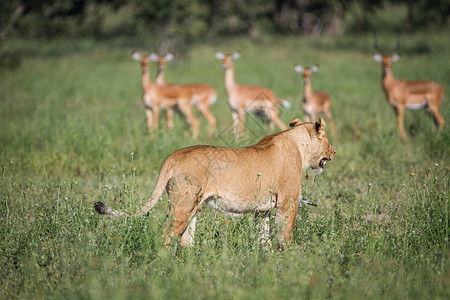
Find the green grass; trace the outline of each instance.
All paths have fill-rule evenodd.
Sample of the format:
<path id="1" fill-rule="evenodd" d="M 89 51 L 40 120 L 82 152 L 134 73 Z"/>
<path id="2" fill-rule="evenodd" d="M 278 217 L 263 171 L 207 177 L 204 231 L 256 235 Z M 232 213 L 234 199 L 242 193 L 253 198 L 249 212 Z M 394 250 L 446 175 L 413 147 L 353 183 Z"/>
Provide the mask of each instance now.
<path id="1" fill-rule="evenodd" d="M 449 163 L 450 137 L 448 126 L 439 136 L 434 130 L 431 116 L 423 111 L 406 111 L 405 126 L 410 139 L 403 143 L 396 137 L 396 121 L 381 89 L 381 67 L 372 60 L 372 36 L 301 38 L 271 36 L 256 44 L 240 38 L 219 40 L 214 45 L 200 44 L 166 67 L 166 80 L 179 83 L 204 82 L 216 87 L 220 97 L 212 109 L 219 122 L 214 140 L 207 139 L 207 123 L 197 114 L 202 126 L 199 142 L 191 140 L 181 117 L 176 115 L 174 132 L 167 133 L 163 116 L 155 140 L 149 141 L 141 99 L 140 66 L 130 58 L 135 45 L 126 46 L 112 42 L 74 41 L 35 41 L 9 40 L 7 47 L 21 55 L 22 64 L 13 70 L 0 70 L 0 168 L 0 239 L 0 281 L 2 298 L 156 298 L 243 298 L 248 299 L 299 298 L 444 299 L 450 296 L 449 202 Z M 166 221 L 167 197 L 154 208 L 149 216 L 139 219 L 110 220 L 94 213 L 93 202 L 102 201 L 113 207 L 133 211 L 149 197 L 164 159 L 176 149 L 199 143 L 221 145 L 233 144 L 228 134 L 231 117 L 223 85 L 224 73 L 213 53 L 218 50 L 228 53 L 239 49 L 241 57 L 235 64 L 236 82 L 269 86 L 277 95 L 292 102 L 292 109 L 281 111 L 284 122 L 295 116 L 302 118 L 301 101 L 304 85 L 292 66 L 320 64 L 320 71 L 312 79 L 313 88 L 330 92 L 337 135 L 332 140 L 338 154 L 319 177 L 308 170 L 303 187 L 303 196 L 319 206 L 301 208 L 295 227 L 293 246 L 283 251 L 265 251 L 257 241 L 256 220 L 250 215 L 232 220 L 206 207 L 199 217 L 194 248 L 180 250 L 175 243 L 166 251 L 161 236 Z M 403 55 L 394 68 L 395 76 L 407 79 L 431 79 L 440 83 L 449 91 L 450 45 L 446 32 L 402 36 Z M 249 127 L 245 141 L 256 141 L 268 133 L 268 126 L 248 115 Z M 450 108 L 447 95 L 441 108 L 444 118 L 450 123 Z M 380 44 L 388 46 L 395 43 L 395 35 L 379 36 Z"/>

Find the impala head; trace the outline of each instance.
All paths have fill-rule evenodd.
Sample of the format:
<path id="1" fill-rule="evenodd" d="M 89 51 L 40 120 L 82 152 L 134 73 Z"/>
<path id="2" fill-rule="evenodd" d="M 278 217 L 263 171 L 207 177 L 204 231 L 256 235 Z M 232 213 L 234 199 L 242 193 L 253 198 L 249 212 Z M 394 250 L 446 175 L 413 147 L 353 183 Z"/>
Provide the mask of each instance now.
<path id="1" fill-rule="evenodd" d="M 236 51 L 231 55 L 226 55 L 219 51 L 217 52 L 216 53 L 216 58 L 222 60 L 222 68 L 227 69 L 232 68 L 233 64 L 233 61 L 237 60 L 240 56 L 240 53 Z"/>
<path id="2" fill-rule="evenodd" d="M 391 55 L 381 55 L 377 53 L 373 55 L 374 60 L 382 64 L 383 72 L 384 76 L 389 70 L 390 72 L 392 64 L 393 63 L 399 60 L 400 56 L 399 55 L 395 53 Z"/>
<path id="3" fill-rule="evenodd" d="M 147 56 L 142 56 L 139 52 L 135 51 L 132 54 L 132 58 L 136 61 L 141 63 L 141 67 L 144 69 L 148 69 L 149 63 L 149 57 Z"/>
<path id="4" fill-rule="evenodd" d="M 302 67 L 301 65 L 297 65 L 294 67 L 295 71 L 302 74 L 304 79 L 305 84 L 306 83 L 310 81 L 311 75 L 313 73 L 317 72 L 319 69 L 319 65 L 316 64 L 311 67 Z"/>
<path id="5" fill-rule="evenodd" d="M 166 63 L 173 60 L 174 57 L 173 54 L 169 53 L 164 56 L 160 56 L 153 52 L 149 55 L 150 62 L 151 61 L 156 61 L 158 64 L 158 73 L 162 71 L 164 68 Z"/>
<path id="6" fill-rule="evenodd" d="M 391 70 L 392 64 L 400 59 L 400 57 L 397 53 L 400 47 L 399 40 L 400 37 L 397 38 L 397 42 L 395 47 L 390 51 L 389 50 L 390 55 L 385 52 L 378 44 L 376 35 L 374 32 L 374 46 L 373 44 L 374 49 L 377 53 L 376 52 L 373 56 L 374 60 L 382 65 L 383 71 L 383 76 L 385 75 Z"/>

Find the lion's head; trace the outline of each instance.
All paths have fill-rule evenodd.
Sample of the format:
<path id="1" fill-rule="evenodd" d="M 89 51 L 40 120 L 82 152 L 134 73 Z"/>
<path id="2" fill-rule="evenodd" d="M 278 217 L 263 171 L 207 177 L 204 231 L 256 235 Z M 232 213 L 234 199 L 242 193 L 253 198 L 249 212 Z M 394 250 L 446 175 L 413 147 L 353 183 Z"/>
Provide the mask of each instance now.
<path id="1" fill-rule="evenodd" d="M 308 148 L 304 153 L 306 157 L 303 158 L 305 159 L 304 166 L 307 167 L 311 167 L 313 171 L 317 173 L 321 173 L 327 161 L 331 160 L 336 152 L 334 147 L 330 143 L 328 136 L 325 131 L 325 122 L 321 117 L 318 122 L 312 123 L 304 123 L 297 118 L 292 118 L 288 125 L 292 128 L 303 125 L 308 132 L 309 133 L 310 141 L 308 144 Z"/>

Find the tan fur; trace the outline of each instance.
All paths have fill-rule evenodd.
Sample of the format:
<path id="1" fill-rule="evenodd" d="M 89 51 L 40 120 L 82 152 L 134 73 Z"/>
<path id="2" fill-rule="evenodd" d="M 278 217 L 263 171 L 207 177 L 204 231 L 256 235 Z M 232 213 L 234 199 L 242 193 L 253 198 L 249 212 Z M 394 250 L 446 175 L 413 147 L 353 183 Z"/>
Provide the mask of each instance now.
<path id="1" fill-rule="evenodd" d="M 193 135 L 194 140 L 198 137 L 199 124 L 192 111 L 192 103 L 191 103 L 193 96 L 191 91 L 175 85 L 162 85 L 152 82 L 151 79 L 149 69 L 149 57 L 143 56 L 136 52 L 133 52 L 133 57 L 136 61 L 140 62 L 143 72 L 142 76 L 143 102 L 146 108 L 147 122 L 148 129 L 150 134 L 158 127 L 160 109 L 164 108 L 168 108 L 168 128 L 172 130 L 173 126 L 172 116 L 173 112 L 171 108 L 177 106 L 184 115 L 188 124 L 192 127 Z"/>
<path id="2" fill-rule="evenodd" d="M 324 91 L 317 91 L 313 92 L 311 86 L 311 74 L 318 71 L 318 66 L 316 65 L 310 68 L 299 66 L 299 65 L 294 67 L 296 71 L 302 74 L 304 81 L 304 96 L 302 104 L 302 108 L 305 115 L 305 120 L 314 122 L 317 120 L 317 116 L 321 113 L 324 113 L 327 118 L 327 121 L 330 127 L 331 133 L 335 137 L 334 124 L 332 117 L 331 108 L 331 103 L 329 94 Z"/>
<path id="3" fill-rule="evenodd" d="M 155 189 L 150 198 L 133 216 L 146 215 L 158 201 L 165 189 L 170 199 L 169 219 L 164 234 L 167 244 L 173 236 L 181 236 L 181 245 L 192 245 L 195 231 L 196 212 L 201 204 L 205 203 L 230 216 L 238 216 L 250 212 L 261 214 L 267 219 L 271 209 L 277 208 L 276 223 L 281 233 L 280 242 L 290 244 L 301 193 L 302 171 L 309 167 L 319 174 L 327 160 L 331 160 L 336 152 L 330 143 L 324 129 L 326 123 L 321 119 L 315 123 L 302 123 L 298 118 L 293 118 L 290 123 L 290 129 L 264 138 L 256 145 L 240 148 L 226 148 L 200 145 L 181 149 L 171 154 L 162 165 Z M 99 202 L 95 204 L 96 211 L 113 217 L 126 216 L 123 212 L 113 210 Z"/>
<path id="4" fill-rule="evenodd" d="M 275 96 L 273 92 L 267 88 L 259 86 L 236 84 L 234 74 L 234 62 L 239 56 L 238 52 L 233 53 L 233 55 L 225 55 L 221 52 L 217 52 L 216 57 L 222 60 L 222 66 L 225 70 L 225 86 L 228 96 L 228 101 L 232 111 L 233 123 L 236 139 L 238 139 L 244 134 L 245 124 L 245 112 L 262 110 L 267 116 L 270 121 L 270 128 L 273 132 L 275 123 L 281 130 L 285 130 L 287 127 L 281 120 L 279 116 L 279 105 L 284 103 L 284 104 L 289 106 L 288 102 L 282 100 Z"/>
<path id="5" fill-rule="evenodd" d="M 215 89 L 207 84 L 201 83 L 193 83 L 191 84 L 179 84 L 176 86 L 190 90 L 193 96 L 193 101 L 195 105 L 200 112 L 205 118 L 209 125 L 209 138 L 213 137 L 215 129 L 217 123 L 216 119 L 210 110 L 210 106 L 215 102 L 217 97 L 217 93 Z M 173 55 L 169 54 L 165 56 L 160 56 L 156 54 L 152 54 L 152 59 L 158 63 L 158 73 L 156 79 L 156 83 L 163 85 L 167 85 L 164 79 L 164 72 L 165 66 L 167 62 L 173 60 Z M 168 114 L 168 119 L 172 116 Z"/>
<path id="6" fill-rule="evenodd" d="M 444 88 L 436 82 L 430 81 L 408 81 L 401 79 L 394 78 L 392 70 L 392 63 L 399 59 L 398 54 L 388 55 L 383 55 L 375 54 L 374 59 L 382 65 L 383 74 L 382 81 L 383 87 L 387 100 L 393 108 L 397 117 L 397 128 L 401 138 L 405 140 L 407 138 L 404 126 L 404 113 L 405 109 L 410 109 L 429 108 L 433 114 L 435 124 L 442 130 L 444 126 L 445 122 L 440 112 L 440 106 L 444 96 Z"/>

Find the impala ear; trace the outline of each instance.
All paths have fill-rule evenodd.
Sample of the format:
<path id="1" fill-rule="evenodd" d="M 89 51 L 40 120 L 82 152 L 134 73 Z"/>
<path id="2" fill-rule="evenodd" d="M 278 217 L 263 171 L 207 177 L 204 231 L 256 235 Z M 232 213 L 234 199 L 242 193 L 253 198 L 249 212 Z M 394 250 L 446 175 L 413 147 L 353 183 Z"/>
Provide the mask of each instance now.
<path id="1" fill-rule="evenodd" d="M 379 54 L 377 53 L 373 55 L 374 60 L 377 62 L 381 63 L 382 61 L 382 56 Z"/>
<path id="2" fill-rule="evenodd" d="M 325 127 L 326 125 L 324 120 L 322 119 L 324 118 L 320 118 L 319 121 L 315 122 L 314 126 L 316 131 L 319 135 L 323 135 L 321 134 L 325 133 Z"/>
<path id="3" fill-rule="evenodd" d="M 303 73 L 304 70 L 302 66 L 300 65 L 295 65 L 294 68 L 295 71 L 299 73 Z"/>
<path id="4" fill-rule="evenodd" d="M 174 55 L 170 53 L 168 53 L 165 57 L 166 62 L 171 61 L 174 59 Z"/>
<path id="5" fill-rule="evenodd" d="M 319 65 L 313 65 L 310 70 L 311 70 L 312 73 L 314 73 L 318 71 L 319 69 Z"/>
<path id="6" fill-rule="evenodd" d="M 232 55 L 233 60 L 237 60 L 240 56 L 240 53 L 237 51 L 236 51 L 233 53 L 233 57 Z"/>
<path id="7" fill-rule="evenodd" d="M 300 125 L 304 123 L 299 119 L 295 117 L 294 117 L 290 120 L 289 125 L 289 127 L 292 128 Z"/>
<path id="8" fill-rule="evenodd" d="M 132 58 L 137 61 L 140 62 L 141 62 L 142 58 L 142 57 L 139 52 L 134 51 L 132 54 Z"/>
<path id="9" fill-rule="evenodd" d="M 152 61 L 157 61 L 159 60 L 159 56 L 155 53 L 153 52 L 149 54 L 149 60 Z"/>
<path id="10" fill-rule="evenodd" d="M 391 62 L 393 63 L 398 61 L 400 58 L 401 57 L 397 54 L 395 53 L 393 54 L 392 54 L 391 58 Z"/>
<path id="11" fill-rule="evenodd" d="M 216 52 L 215 56 L 217 56 L 215 57 L 219 59 L 222 60 L 226 57 L 225 56 L 222 52 L 218 51 L 219 52 Z"/>

